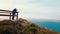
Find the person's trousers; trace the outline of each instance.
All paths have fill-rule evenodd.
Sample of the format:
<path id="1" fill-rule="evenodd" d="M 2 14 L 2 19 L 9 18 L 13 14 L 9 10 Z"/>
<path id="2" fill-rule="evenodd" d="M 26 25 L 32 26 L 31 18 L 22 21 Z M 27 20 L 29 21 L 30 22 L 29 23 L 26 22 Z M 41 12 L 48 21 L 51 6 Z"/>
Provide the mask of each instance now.
<path id="1" fill-rule="evenodd" d="M 15 13 L 13 13 L 12 15 L 12 19 L 13 21 L 15 17 Z"/>

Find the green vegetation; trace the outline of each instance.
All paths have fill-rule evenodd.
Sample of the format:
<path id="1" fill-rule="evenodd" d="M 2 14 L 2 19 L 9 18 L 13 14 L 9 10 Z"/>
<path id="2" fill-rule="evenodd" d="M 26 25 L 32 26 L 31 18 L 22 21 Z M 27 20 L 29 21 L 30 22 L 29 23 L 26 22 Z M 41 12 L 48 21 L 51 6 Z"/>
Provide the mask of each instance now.
<path id="1" fill-rule="evenodd" d="M 60 32 L 57 33 L 60 34 Z"/>
<path id="2" fill-rule="evenodd" d="M 0 34 L 51 34 L 49 33 L 54 34 L 52 33 L 56 34 L 57 34 L 57 33 L 53 31 L 54 32 L 50 32 L 50 31 L 40 27 L 35 25 L 36 24 L 33 24 L 27 21 L 27 20 L 22 19 L 17 21 L 6 20 L 0 21 Z"/>

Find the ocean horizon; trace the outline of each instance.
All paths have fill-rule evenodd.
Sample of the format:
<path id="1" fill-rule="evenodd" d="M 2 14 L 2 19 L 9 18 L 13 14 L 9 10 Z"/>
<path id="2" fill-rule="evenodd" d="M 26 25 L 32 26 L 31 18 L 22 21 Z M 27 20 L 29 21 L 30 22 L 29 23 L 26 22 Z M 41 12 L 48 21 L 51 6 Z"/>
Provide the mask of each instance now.
<path id="1" fill-rule="evenodd" d="M 60 32 L 60 21 L 51 20 L 47 20 L 43 19 L 44 20 L 38 19 L 28 19 L 29 21 L 35 24 L 44 28 L 46 28 L 50 30 L 53 30 L 57 32 Z"/>

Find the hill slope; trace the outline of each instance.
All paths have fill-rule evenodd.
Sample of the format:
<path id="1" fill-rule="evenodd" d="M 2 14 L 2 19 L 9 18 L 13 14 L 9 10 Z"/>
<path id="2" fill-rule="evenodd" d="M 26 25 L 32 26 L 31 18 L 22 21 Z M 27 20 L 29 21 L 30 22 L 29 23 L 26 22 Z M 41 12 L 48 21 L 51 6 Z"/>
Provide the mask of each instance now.
<path id="1" fill-rule="evenodd" d="M 43 28 L 36 25 L 24 19 L 21 18 L 17 21 L 6 20 L 0 21 L 0 34 L 57 34 L 57 32 Z"/>

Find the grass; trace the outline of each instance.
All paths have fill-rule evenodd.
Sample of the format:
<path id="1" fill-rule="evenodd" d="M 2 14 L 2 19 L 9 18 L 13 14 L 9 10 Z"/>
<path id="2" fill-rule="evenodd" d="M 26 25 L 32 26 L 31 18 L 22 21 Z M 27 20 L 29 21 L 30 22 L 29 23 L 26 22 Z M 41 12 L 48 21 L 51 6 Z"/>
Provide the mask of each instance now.
<path id="1" fill-rule="evenodd" d="M 60 32 L 57 33 L 60 34 Z"/>
<path id="2" fill-rule="evenodd" d="M 25 20 L 20 21 L 16 21 L 6 20 L 2 20 L 4 21 L 0 21 L 0 34 L 55 34 L 57 33 L 53 31 L 54 32 L 49 32 L 51 31 L 47 29 L 47 30 L 44 29 L 38 26 L 36 26 L 36 25 L 31 23 L 30 25 L 30 22 L 27 21 L 26 20 L 24 21 Z M 22 23 L 27 24 L 27 22 L 28 22 L 29 25 L 25 26 L 24 27 Z M 60 34 L 59 32 L 58 34 Z M 5 33 L 3 33 L 3 32 L 4 32 Z"/>

